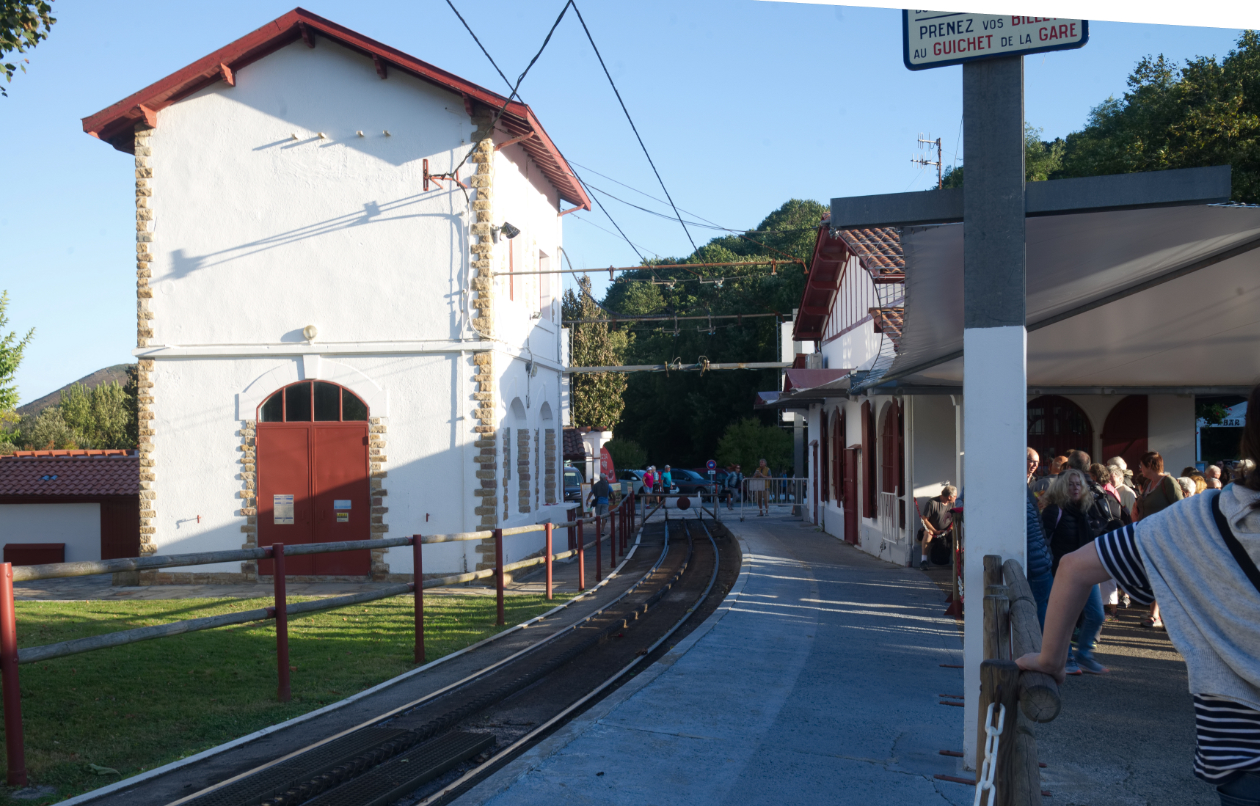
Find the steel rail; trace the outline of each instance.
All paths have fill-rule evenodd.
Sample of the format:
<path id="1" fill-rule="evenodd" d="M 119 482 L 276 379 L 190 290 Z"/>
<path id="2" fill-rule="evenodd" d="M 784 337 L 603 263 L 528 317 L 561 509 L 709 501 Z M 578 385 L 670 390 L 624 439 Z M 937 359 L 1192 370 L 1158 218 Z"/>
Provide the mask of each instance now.
<path id="1" fill-rule="evenodd" d="M 650 569 L 625 591 L 598 609 L 547 637 L 467 676 L 410 702 L 403 704 L 351 727 L 324 738 L 206 788 L 172 801 L 168 806 L 176 806 L 219 789 L 244 778 L 263 771 L 356 731 L 382 722 L 471 683 L 570 633 L 605 612 L 641 586 L 653 575 L 664 561 L 669 549 L 668 530 L 666 526 L 666 538 L 660 555 Z M 591 596 L 618 576 L 641 546 L 645 525 L 640 524 L 635 541 L 618 566 L 601 582 L 548 613 L 517 625 L 513 630 L 539 622 L 559 610 Z M 577 554 L 575 549 L 565 554 Z M 493 575 L 493 569 L 487 570 Z"/>
<path id="2" fill-rule="evenodd" d="M 708 585 L 692 606 L 671 628 L 644 652 L 605 680 L 597 687 L 544 723 L 522 737 L 499 753 L 488 763 L 469 771 L 439 791 L 417 802 L 414 806 L 434 806 L 475 780 L 496 771 L 512 760 L 516 754 L 598 696 L 655 651 L 677 631 L 707 599 L 716 581 L 720 564 L 720 553 L 712 536 L 701 520 L 701 524 L 713 548 L 714 566 Z M 666 519 L 666 534 L 668 535 L 668 519 Z M 682 520 L 689 537 L 686 521 Z"/>

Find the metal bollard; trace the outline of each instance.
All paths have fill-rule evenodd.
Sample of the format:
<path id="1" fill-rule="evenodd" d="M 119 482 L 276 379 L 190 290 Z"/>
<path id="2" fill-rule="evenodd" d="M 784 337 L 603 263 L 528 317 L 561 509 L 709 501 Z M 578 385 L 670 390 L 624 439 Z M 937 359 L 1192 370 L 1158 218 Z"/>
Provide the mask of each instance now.
<path id="1" fill-rule="evenodd" d="M 595 564 L 596 582 L 599 583 L 602 579 L 602 517 L 597 514 L 595 520 L 596 528 L 595 551 Z"/>
<path id="2" fill-rule="evenodd" d="M 412 536 L 413 556 L 414 617 L 414 634 L 415 638 L 414 657 L 415 664 L 419 665 L 425 663 L 423 595 L 422 544 L 422 536 L 418 534 Z"/>
<path id="3" fill-rule="evenodd" d="M 545 553 L 546 559 L 545 563 L 546 573 L 546 599 L 550 601 L 553 597 L 553 524 L 549 522 L 545 526 Z"/>
<path id="4" fill-rule="evenodd" d="M 496 557 L 495 577 L 496 581 L 497 609 L 497 617 L 496 626 L 505 626 L 504 597 L 504 573 L 503 568 L 504 562 L 503 539 L 502 529 L 495 529 L 494 534 Z"/>
<path id="5" fill-rule="evenodd" d="M 577 549 L 578 573 L 578 585 L 580 592 L 585 590 L 584 542 L 583 529 L 583 523 L 579 515 L 577 521 L 577 533 L 576 537 Z"/>
<path id="6" fill-rule="evenodd" d="M 13 572 L 11 563 L 3 563 L 0 567 L 0 679 L 2 679 L 5 735 L 7 763 L 7 783 L 11 786 L 26 786 L 28 782 L 24 752 L 24 733 L 22 719 L 18 664 L 18 652 L 16 632 L 16 616 L 13 592 Z"/>
<path id="7" fill-rule="evenodd" d="M 291 700 L 289 655 L 287 621 L 287 608 L 285 579 L 284 544 L 278 543 L 272 545 L 274 605 L 278 669 L 278 701 L 287 702 Z"/>

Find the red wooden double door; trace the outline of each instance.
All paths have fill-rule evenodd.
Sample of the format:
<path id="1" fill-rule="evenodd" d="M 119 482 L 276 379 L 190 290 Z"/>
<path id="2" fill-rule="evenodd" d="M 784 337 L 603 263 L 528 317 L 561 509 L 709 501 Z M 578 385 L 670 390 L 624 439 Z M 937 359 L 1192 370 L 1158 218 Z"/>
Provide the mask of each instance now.
<path id="1" fill-rule="evenodd" d="M 302 398 L 300 406 L 289 405 L 278 421 L 259 421 L 256 440 L 259 544 L 264 546 L 282 542 L 286 545 L 363 540 L 370 538 L 369 431 L 364 406 L 361 421 L 343 421 L 339 410 L 337 420 L 301 419 L 307 398 L 317 396 L 292 386 L 275 394 Z M 370 555 L 365 551 L 286 556 L 286 575 L 330 575 L 367 576 L 370 572 Z M 273 561 L 260 561 L 260 574 L 273 574 Z"/>

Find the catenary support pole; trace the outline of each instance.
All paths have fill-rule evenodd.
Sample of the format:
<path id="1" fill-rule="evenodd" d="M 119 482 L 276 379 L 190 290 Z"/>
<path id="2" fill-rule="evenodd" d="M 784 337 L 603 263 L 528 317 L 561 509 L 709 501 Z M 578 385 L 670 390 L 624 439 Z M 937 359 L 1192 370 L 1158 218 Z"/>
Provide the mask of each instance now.
<path id="1" fill-rule="evenodd" d="M 545 526 L 545 552 L 546 560 L 545 565 L 546 587 L 546 598 L 549 602 L 553 597 L 553 524 L 549 522 Z"/>
<path id="2" fill-rule="evenodd" d="M 278 701 L 287 702 L 291 700 L 289 653 L 287 623 L 287 604 L 284 544 L 278 543 L 272 545 L 274 603 L 278 674 Z"/>
<path id="3" fill-rule="evenodd" d="M 0 679 L 3 685 L 3 698 L 5 737 L 7 765 L 7 782 L 9 786 L 26 786 L 28 782 L 24 751 L 24 732 L 22 720 L 18 660 L 12 563 L 2 563 L 0 567 Z"/>
<path id="4" fill-rule="evenodd" d="M 495 571 L 497 606 L 497 615 L 496 626 L 505 626 L 504 595 L 504 554 L 502 529 L 495 529 L 493 535 L 495 543 L 496 560 Z"/>
<path id="5" fill-rule="evenodd" d="M 425 663 L 423 585 L 422 548 L 422 536 L 417 534 L 412 536 L 413 558 L 414 614 L 414 662 L 418 665 Z"/>
<path id="6" fill-rule="evenodd" d="M 1025 166 L 1023 57 L 1018 56 L 968 62 L 963 65 L 963 121 L 967 174 L 964 202 L 964 349 L 963 476 L 958 483 L 965 486 L 967 546 L 964 555 L 964 591 L 977 593 L 975 605 L 986 587 L 982 558 L 990 554 L 1025 562 L 1026 339 L 1025 316 Z M 965 699 L 964 762 L 971 769 L 977 762 L 977 735 L 980 677 L 984 635 L 982 606 L 967 606 L 964 615 L 964 667 Z M 973 485 L 964 485 L 970 479 L 982 480 Z"/>

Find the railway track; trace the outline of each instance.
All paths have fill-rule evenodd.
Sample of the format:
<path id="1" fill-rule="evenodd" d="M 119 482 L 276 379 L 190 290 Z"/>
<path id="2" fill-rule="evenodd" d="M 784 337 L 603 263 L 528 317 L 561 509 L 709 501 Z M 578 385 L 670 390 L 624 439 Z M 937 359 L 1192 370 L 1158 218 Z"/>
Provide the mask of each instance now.
<path id="1" fill-rule="evenodd" d="M 566 629 L 431 693 L 248 769 L 213 785 L 166 803 L 172 806 L 383 806 L 400 803 L 433 806 L 450 802 L 626 680 L 673 645 L 668 640 L 724 591 L 714 587 L 724 566 L 731 579 L 738 569 L 738 551 L 722 551 L 707 525 L 700 521 L 672 519 L 645 524 L 636 551 L 657 555 L 654 563 L 621 595 Z"/>

